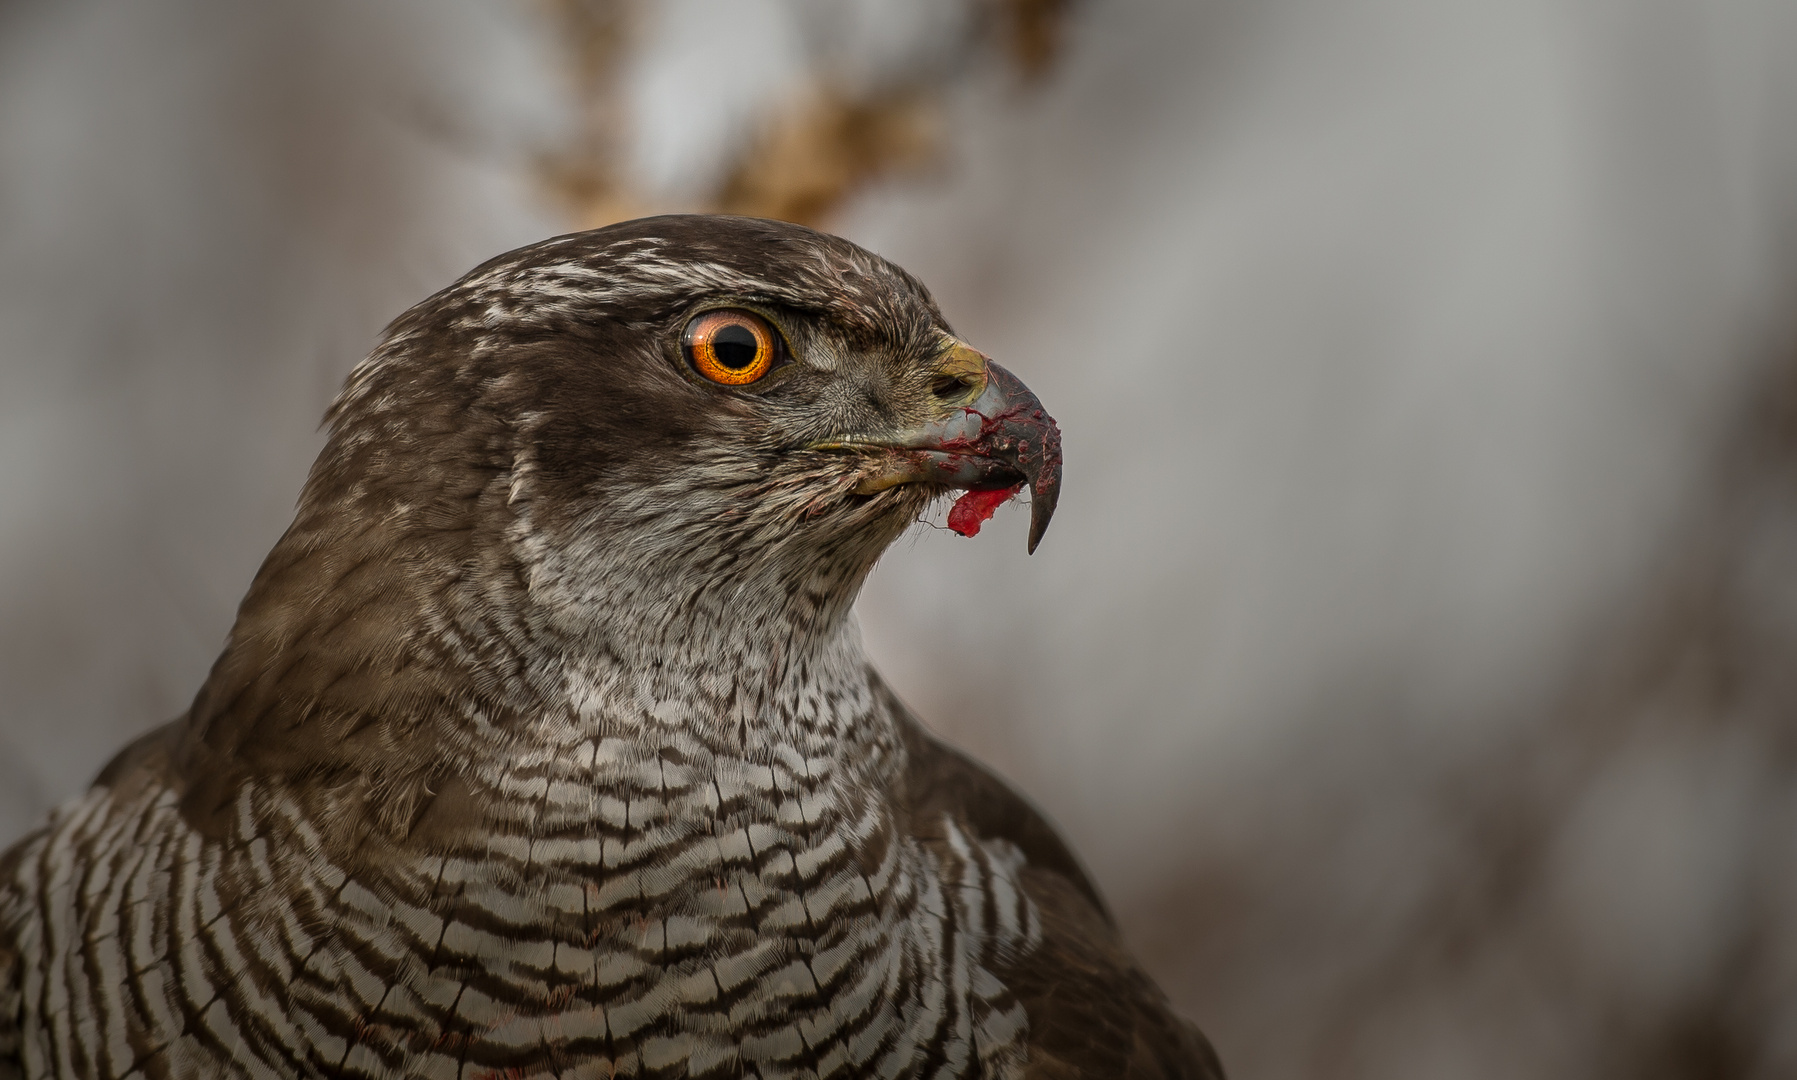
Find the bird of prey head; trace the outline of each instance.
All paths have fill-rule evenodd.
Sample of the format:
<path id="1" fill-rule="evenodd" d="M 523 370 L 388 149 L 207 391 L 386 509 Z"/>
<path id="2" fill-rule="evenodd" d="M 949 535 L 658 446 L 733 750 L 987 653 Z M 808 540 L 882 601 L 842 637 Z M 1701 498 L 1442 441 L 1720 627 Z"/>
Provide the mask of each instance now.
<path id="1" fill-rule="evenodd" d="M 329 412 L 330 436 L 303 492 L 297 517 L 246 597 L 226 653 L 195 706 L 196 731 L 234 763 L 272 755 L 278 772 L 330 759 L 361 771 L 369 759 L 396 770 L 425 752 L 398 717 L 437 729 L 477 691 L 485 713 L 530 712 L 570 696 L 568 666 L 582 657 L 611 657 L 610 669 L 679 666 L 682 654 L 699 653 L 710 667 L 779 668 L 777 651 L 840 622 L 877 556 L 941 494 L 967 488 L 950 522 L 966 533 L 1024 483 L 1031 487 L 1031 551 L 1052 516 L 1062 470 L 1057 426 L 1023 383 L 954 336 L 925 288 L 906 272 L 846 241 L 795 225 L 732 217 L 661 216 L 550 240 L 493 259 L 398 318 Z M 737 715 L 758 707 L 739 696 Z"/>
<path id="2" fill-rule="evenodd" d="M 955 338 L 924 286 L 902 270 L 845 241 L 795 225 L 741 218 L 668 216 L 555 239 L 495 259 L 395 321 L 383 346 L 356 373 L 331 415 L 334 439 L 306 496 L 319 502 L 388 490 L 401 503 L 457 477 L 441 463 L 479 461 L 508 482 L 507 501 L 563 552 L 626 536 L 636 559 L 712 565 L 729 578 L 787 560 L 863 565 L 948 487 L 1010 493 L 1027 481 L 1033 497 L 1029 547 L 1033 551 L 1053 513 L 1060 475 L 1059 433 L 1034 396 L 1013 376 Z"/>

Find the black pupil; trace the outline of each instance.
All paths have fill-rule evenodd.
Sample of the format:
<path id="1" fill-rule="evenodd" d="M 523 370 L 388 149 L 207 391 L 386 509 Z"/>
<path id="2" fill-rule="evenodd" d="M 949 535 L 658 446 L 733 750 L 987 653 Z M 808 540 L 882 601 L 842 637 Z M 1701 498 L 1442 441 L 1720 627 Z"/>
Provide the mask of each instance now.
<path id="1" fill-rule="evenodd" d="M 735 372 L 751 367 L 756 361 L 759 351 L 759 341 L 751 329 L 739 323 L 731 323 L 720 328 L 712 335 L 711 346 L 715 359 L 720 365 Z"/>

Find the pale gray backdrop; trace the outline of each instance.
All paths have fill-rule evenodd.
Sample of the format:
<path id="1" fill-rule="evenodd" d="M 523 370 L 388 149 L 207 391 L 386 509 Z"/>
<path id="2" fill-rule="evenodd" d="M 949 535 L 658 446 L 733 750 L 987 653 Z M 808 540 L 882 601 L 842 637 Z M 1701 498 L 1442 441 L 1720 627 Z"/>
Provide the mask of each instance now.
<path id="1" fill-rule="evenodd" d="M 1241 1077 L 1774 1077 L 1797 1072 L 1797 718 L 1797 503 L 1791 246 L 1797 159 L 1797 5 L 1787 1 L 1094 0 L 1074 9 L 1063 59 L 1040 88 L 947 51 L 967 14 L 955 1 L 673 0 L 640 4 L 629 97 L 638 183 L 677 206 L 794 73 L 821 65 L 962 64 L 945 85 L 947 152 L 933 170 L 860 193 L 834 225 L 924 277 L 964 336 L 1024 376 L 1062 420 L 1067 494 L 1039 554 L 1024 558 L 1022 513 L 1007 509 L 977 541 L 922 528 L 875 573 L 861 615 L 873 654 L 927 720 L 1016 779 L 1065 826 L 1111 896 L 1136 947 Z M 523 0 L 226 3 L 221 0 L 13 0 L 0 4 L 0 834 L 9 839 L 82 786 L 117 745 L 186 707 L 262 554 L 284 526 L 333 388 L 392 315 L 489 255 L 568 227 L 535 168 L 571 122 L 553 24 Z M 745 54 L 765 59 L 740 79 L 680 80 L 669 70 L 732 72 Z"/>

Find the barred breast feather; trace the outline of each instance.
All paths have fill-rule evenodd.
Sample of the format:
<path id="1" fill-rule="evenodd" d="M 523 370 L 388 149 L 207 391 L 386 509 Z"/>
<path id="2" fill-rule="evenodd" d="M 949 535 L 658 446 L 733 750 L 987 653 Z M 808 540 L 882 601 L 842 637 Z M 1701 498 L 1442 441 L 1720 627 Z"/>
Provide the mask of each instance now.
<path id="1" fill-rule="evenodd" d="M 1041 977 L 1039 953 L 1079 950 L 1084 974 L 1122 980 L 1153 1004 L 1154 990 L 1113 947 L 1093 889 L 1041 817 L 977 766 L 937 743 L 870 677 L 872 711 L 898 736 L 875 771 L 889 786 L 837 784 L 833 762 L 787 749 L 753 761 L 675 740 L 649 751 L 621 740 L 589 740 L 522 759 L 484 790 L 451 793 L 451 801 L 490 799 L 508 808 L 465 836 L 422 816 L 429 843 L 374 841 L 348 861 L 331 858 L 298 801 L 277 790 L 242 792 L 218 836 L 198 831 L 183 818 L 168 762 L 172 729 L 156 733 L 121 755 L 95 788 L 7 855 L 3 898 L 6 1040 L 21 1077 L 321 1076 L 506 1078 L 533 1076 L 1018 1076 L 1050 1062 L 1058 1031 L 1030 1016 L 1020 992 L 1079 1014 L 1081 1032 L 1113 1002 L 1087 997 L 1076 979 Z M 1152 1041 L 1125 1024 L 1105 1033 L 1131 1052 Z M 1191 1039 L 1173 1023 L 1163 1037 Z"/>

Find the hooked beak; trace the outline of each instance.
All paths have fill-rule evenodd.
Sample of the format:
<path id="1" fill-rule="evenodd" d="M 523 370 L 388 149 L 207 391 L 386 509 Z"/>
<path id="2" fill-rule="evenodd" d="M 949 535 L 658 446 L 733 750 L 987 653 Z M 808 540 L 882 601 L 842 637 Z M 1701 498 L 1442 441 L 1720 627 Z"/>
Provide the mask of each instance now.
<path id="1" fill-rule="evenodd" d="M 1063 469 L 1059 428 L 1035 395 L 1015 376 L 974 349 L 956 341 L 945 354 L 938 373 L 958 379 L 964 388 L 958 404 L 948 404 L 939 419 L 889 436 L 855 436 L 816 443 L 812 448 L 852 450 L 876 456 L 854 490 L 868 495 L 903 483 L 935 483 L 976 492 L 1013 493 L 1027 482 L 1031 493 L 1031 520 L 1027 550 L 1033 554 L 1054 514 Z M 983 520 L 1004 498 L 986 500 L 977 520 Z M 979 528 L 976 520 L 967 535 Z"/>

